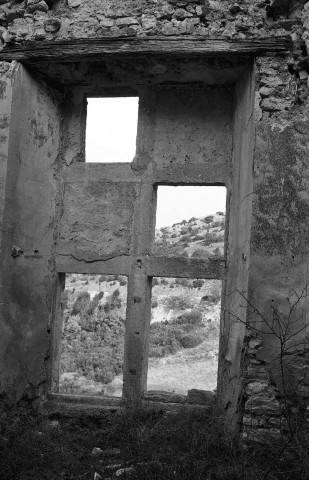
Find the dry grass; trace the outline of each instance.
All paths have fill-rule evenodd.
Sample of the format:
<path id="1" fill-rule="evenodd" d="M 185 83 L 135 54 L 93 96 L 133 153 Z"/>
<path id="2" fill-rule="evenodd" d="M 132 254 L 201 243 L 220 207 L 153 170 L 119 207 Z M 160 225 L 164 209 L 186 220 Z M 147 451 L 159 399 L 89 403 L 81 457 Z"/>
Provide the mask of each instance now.
<path id="1" fill-rule="evenodd" d="M 119 478 L 130 478 L 134 480 L 270 480 L 305 480 L 309 478 L 308 453 L 308 431 L 301 432 L 280 456 L 282 445 L 255 446 L 245 450 L 239 447 L 237 440 L 229 435 L 220 417 L 201 411 L 182 411 L 169 413 L 146 411 L 137 413 L 131 412 L 109 414 L 104 419 L 62 420 L 58 422 L 42 421 L 33 421 L 18 425 L 4 432 L 5 439 L 1 444 L 0 475 L 1 480 L 93 480 L 96 472 L 104 479 Z M 103 450 L 97 457 L 91 454 L 94 446 Z M 119 469 L 133 467 L 127 474 L 119 475 Z M 111 453 L 110 448 L 119 448 L 118 454 Z"/>

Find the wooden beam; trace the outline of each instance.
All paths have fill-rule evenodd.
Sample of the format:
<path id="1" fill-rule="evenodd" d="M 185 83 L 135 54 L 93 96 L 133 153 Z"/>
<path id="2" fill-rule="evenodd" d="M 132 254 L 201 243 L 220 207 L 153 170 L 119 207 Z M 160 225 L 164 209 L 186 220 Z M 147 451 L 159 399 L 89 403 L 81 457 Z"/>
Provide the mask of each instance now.
<path id="1" fill-rule="evenodd" d="M 258 55 L 270 52 L 285 52 L 289 50 L 291 45 L 291 36 L 257 38 L 251 38 L 243 40 L 229 40 L 187 36 L 164 37 L 160 36 L 150 36 L 141 38 L 111 37 L 50 41 L 25 42 L 21 44 L 7 44 L 0 53 L 0 61 L 6 61 L 17 60 L 25 63 L 38 62 L 45 60 L 52 62 L 74 62 L 80 60 L 99 60 L 107 56 L 139 56 L 151 55 L 160 56 L 189 57 L 206 56 L 210 57 L 240 54 Z"/>
<path id="2" fill-rule="evenodd" d="M 223 279 L 225 272 L 225 262 L 223 258 L 214 257 L 209 259 L 176 257 L 158 257 L 152 256 L 148 258 L 146 267 L 147 275 L 151 276 L 187 278 L 189 278 Z"/>
<path id="3" fill-rule="evenodd" d="M 230 174 L 230 166 L 226 163 L 218 163 L 218 160 L 215 156 L 209 163 L 196 165 L 180 165 L 162 168 L 155 167 L 153 174 L 153 184 L 170 185 L 207 185 L 220 184 L 225 185 L 229 178 Z"/>
<path id="4" fill-rule="evenodd" d="M 132 265 L 138 264 L 145 265 L 146 273 L 147 276 L 154 276 L 188 278 L 222 279 L 225 274 L 226 268 L 224 259 L 220 257 L 213 257 L 208 259 L 179 257 L 141 256 L 132 257 L 128 256 L 121 256 L 105 260 L 100 260 L 89 262 L 79 260 L 70 255 L 66 256 L 57 254 L 55 261 L 56 271 L 60 273 L 100 274 L 109 275 L 125 275 L 127 276 L 131 274 Z"/>

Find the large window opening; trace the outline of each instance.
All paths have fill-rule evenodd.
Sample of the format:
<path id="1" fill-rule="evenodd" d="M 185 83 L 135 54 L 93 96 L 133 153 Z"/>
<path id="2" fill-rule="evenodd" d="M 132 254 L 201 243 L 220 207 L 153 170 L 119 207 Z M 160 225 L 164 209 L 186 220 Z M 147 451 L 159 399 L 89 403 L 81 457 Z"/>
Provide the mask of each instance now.
<path id="1" fill-rule="evenodd" d="M 86 150 L 85 157 L 87 163 L 115 163 L 132 162 L 135 154 L 138 116 L 138 97 L 110 97 L 106 98 L 88 98 L 87 109 L 86 136 Z"/>
<path id="2" fill-rule="evenodd" d="M 66 274 L 66 287 L 62 295 L 63 319 L 63 325 L 59 371 L 59 393 L 67 393 L 71 394 L 122 397 L 122 380 L 127 290 L 127 277 L 118 275 L 98 275 Z"/>
<path id="3" fill-rule="evenodd" d="M 217 378 L 221 298 L 221 281 L 189 278 L 174 278 L 154 277 L 152 291 L 152 308 L 149 341 L 149 357 L 147 391 L 164 391 L 187 395 L 189 390 L 196 389 L 212 391 L 217 387 Z"/>
<path id="4" fill-rule="evenodd" d="M 172 271 L 169 277 L 153 277 L 151 321 L 149 339 L 149 354 L 147 392 L 163 391 L 186 395 L 193 389 L 212 391 L 217 388 L 218 358 L 221 303 L 221 283 L 220 274 L 208 267 L 212 260 L 224 259 L 226 187 L 222 186 L 159 186 L 157 192 L 157 205 L 155 238 L 153 251 L 155 255 L 169 257 L 168 268 Z M 186 258 L 196 260 L 190 264 L 190 278 L 185 275 L 186 268 L 185 264 L 179 278 L 171 274 Z"/>

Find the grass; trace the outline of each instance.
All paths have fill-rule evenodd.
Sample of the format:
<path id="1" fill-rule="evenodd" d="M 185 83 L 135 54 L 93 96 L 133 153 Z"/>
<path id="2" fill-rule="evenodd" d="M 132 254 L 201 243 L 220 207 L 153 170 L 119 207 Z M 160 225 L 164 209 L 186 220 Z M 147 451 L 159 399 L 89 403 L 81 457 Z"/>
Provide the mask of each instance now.
<path id="1" fill-rule="evenodd" d="M 120 478 L 129 478 L 133 480 L 251 480 L 304 480 L 309 478 L 308 458 L 308 432 L 294 439 L 293 447 L 288 446 L 281 459 L 278 452 L 282 452 L 282 445 L 257 445 L 246 450 L 240 447 L 238 440 L 229 435 L 221 418 L 205 411 L 187 410 L 165 413 L 158 411 L 145 410 L 141 412 L 111 413 L 100 419 L 64 419 L 60 421 L 29 420 L 3 431 L 5 439 L 1 444 L 0 471 L 0 480 L 93 480 L 97 472 L 103 479 Z M 119 469 L 134 466 L 127 474 L 119 475 Z M 95 457 L 91 452 L 94 447 L 102 449 L 101 453 Z"/>

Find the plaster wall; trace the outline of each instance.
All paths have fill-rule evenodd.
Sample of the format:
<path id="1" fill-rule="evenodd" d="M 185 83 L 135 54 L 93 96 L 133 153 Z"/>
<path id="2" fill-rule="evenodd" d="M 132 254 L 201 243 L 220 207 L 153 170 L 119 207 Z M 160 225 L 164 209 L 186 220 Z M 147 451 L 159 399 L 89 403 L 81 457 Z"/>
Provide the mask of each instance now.
<path id="1" fill-rule="evenodd" d="M 9 131 L 11 115 L 12 93 L 15 65 L 15 63 L 1 62 L 0 71 L 1 69 L 1 84 L 0 97 L 1 105 L 0 128 L 1 132 L 0 137 L 0 245 L 1 245 L 3 226 L 3 215 L 5 196 L 5 191 L 7 167 L 9 139 Z"/>
<path id="2" fill-rule="evenodd" d="M 180 168 L 184 165 L 206 166 L 212 163 L 214 159 L 217 167 L 228 165 L 231 161 L 232 137 L 233 89 L 225 87 L 217 88 L 210 87 L 202 88 L 189 86 L 177 88 L 159 88 L 156 93 L 156 113 L 154 153 L 154 160 L 160 168 Z"/>
<path id="3" fill-rule="evenodd" d="M 25 402 L 36 399 L 42 392 L 39 387 L 46 378 L 45 364 L 49 349 L 52 295 L 52 252 L 54 240 L 54 226 L 56 206 L 57 183 L 54 168 L 57 157 L 60 138 L 60 122 L 61 118 L 58 98 L 44 84 L 36 82 L 20 64 L 15 71 L 13 84 L 5 198 L 1 258 L 1 283 L 6 291 L 6 295 L 1 306 L 1 369 L 0 386 L 5 402 L 14 404 L 23 398 Z M 14 246 L 17 253 L 15 258 L 11 255 Z"/>

